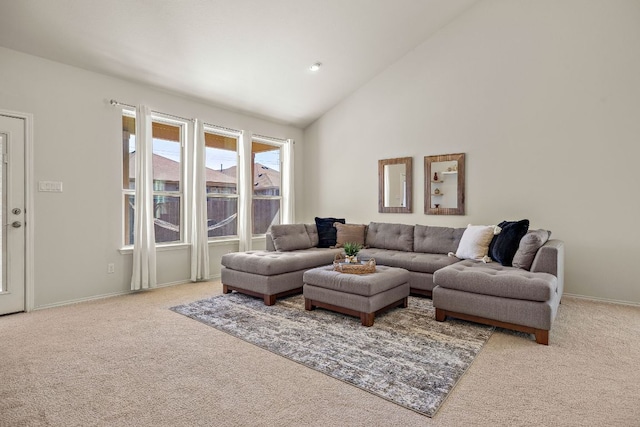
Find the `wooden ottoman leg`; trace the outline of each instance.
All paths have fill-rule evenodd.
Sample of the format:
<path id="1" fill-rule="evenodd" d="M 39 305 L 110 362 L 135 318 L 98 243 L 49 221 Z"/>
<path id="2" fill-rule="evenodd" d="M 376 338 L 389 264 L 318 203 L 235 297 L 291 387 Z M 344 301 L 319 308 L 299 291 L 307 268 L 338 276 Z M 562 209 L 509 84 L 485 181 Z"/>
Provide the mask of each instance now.
<path id="1" fill-rule="evenodd" d="M 228 285 L 224 284 L 223 285 L 223 293 L 226 294 L 230 293 L 231 291 L 230 289 L 229 291 Z"/>
<path id="2" fill-rule="evenodd" d="M 362 325 L 368 327 L 373 326 L 374 323 L 375 313 L 361 313 L 360 316 Z"/>
<path id="3" fill-rule="evenodd" d="M 271 306 L 275 304 L 276 302 L 276 296 L 274 295 L 264 295 L 264 304 L 268 306 Z"/>
<path id="4" fill-rule="evenodd" d="M 402 308 L 407 308 L 408 306 L 408 297 L 405 297 L 402 302 Z"/>
<path id="5" fill-rule="evenodd" d="M 436 312 L 435 317 L 436 321 L 442 322 L 445 321 L 446 315 L 444 310 L 436 308 Z"/>

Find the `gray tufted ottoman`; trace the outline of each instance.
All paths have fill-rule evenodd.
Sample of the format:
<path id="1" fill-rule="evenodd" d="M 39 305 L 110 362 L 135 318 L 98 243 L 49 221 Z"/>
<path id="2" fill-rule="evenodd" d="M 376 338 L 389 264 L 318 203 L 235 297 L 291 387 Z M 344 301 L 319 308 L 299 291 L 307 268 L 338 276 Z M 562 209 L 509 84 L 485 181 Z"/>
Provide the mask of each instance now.
<path id="1" fill-rule="evenodd" d="M 221 281 L 223 285 L 223 293 L 229 293 L 233 290 L 253 296 L 263 298 L 266 306 L 275 304 L 276 298 L 302 292 L 303 274 L 308 269 L 332 263 L 336 253 L 340 253 L 340 249 L 331 250 L 313 249 L 303 251 L 276 252 L 272 251 L 253 251 L 230 253 L 222 256 Z"/>
<path id="2" fill-rule="evenodd" d="M 310 310 L 319 307 L 349 315 L 359 317 L 363 326 L 373 326 L 375 315 L 387 310 L 398 306 L 407 307 L 408 297 L 411 290 L 408 283 L 409 272 L 404 269 L 377 265 L 375 273 L 359 275 L 355 274 L 347 274 L 334 271 L 332 266 L 314 268 L 304 273 L 303 279 L 304 283 L 303 292 L 305 299 L 305 309 Z"/>

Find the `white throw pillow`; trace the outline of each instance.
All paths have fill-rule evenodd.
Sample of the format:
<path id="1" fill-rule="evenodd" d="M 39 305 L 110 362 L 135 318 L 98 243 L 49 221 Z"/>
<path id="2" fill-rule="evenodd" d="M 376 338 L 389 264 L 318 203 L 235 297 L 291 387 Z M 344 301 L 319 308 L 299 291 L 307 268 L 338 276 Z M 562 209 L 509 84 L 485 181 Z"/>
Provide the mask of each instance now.
<path id="1" fill-rule="evenodd" d="M 465 230 L 460 241 L 458 248 L 455 254 L 456 257 L 462 259 L 468 259 L 481 260 L 486 262 L 490 262 L 490 258 L 487 256 L 490 244 L 494 236 L 500 233 L 501 229 L 495 225 L 486 226 L 484 225 L 473 225 L 469 224 Z"/>

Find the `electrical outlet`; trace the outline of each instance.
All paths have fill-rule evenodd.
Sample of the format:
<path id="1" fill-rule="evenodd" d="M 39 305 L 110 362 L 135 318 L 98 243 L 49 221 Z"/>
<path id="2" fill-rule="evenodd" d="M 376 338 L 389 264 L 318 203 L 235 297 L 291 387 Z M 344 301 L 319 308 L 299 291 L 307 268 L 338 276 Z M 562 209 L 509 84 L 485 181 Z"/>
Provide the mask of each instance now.
<path id="1" fill-rule="evenodd" d="M 113 263 L 109 263 L 107 267 L 107 273 L 112 274 L 110 273 L 115 273 L 115 264 Z"/>

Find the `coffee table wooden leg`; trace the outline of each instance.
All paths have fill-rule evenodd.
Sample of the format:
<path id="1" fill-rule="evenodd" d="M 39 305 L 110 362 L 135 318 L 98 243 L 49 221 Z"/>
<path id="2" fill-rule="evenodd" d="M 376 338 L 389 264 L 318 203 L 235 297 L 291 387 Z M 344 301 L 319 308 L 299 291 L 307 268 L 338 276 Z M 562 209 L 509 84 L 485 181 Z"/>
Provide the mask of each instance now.
<path id="1" fill-rule="evenodd" d="M 360 316 L 362 325 L 368 327 L 373 326 L 374 323 L 375 313 L 361 313 Z"/>

